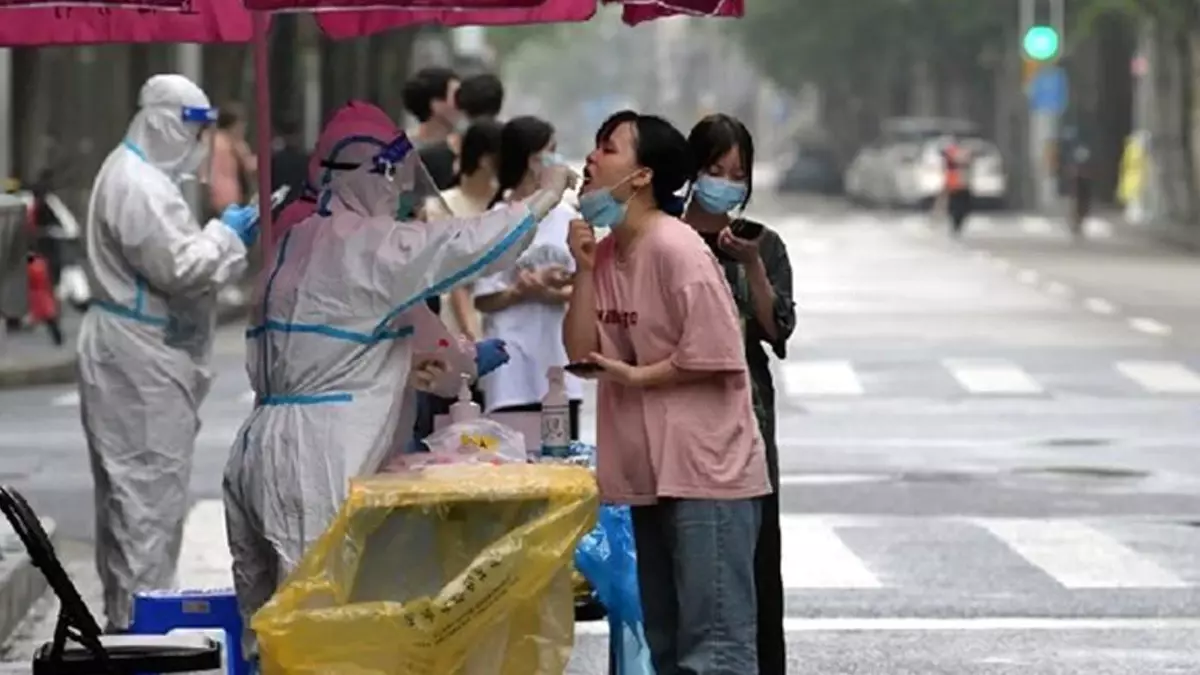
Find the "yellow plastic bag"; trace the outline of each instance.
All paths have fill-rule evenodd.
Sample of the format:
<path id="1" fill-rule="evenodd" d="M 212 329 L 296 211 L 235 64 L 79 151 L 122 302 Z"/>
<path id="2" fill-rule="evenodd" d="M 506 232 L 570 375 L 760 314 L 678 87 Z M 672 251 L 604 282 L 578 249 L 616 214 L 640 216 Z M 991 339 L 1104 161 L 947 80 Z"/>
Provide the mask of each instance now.
<path id="1" fill-rule="evenodd" d="M 338 516 L 275 595 L 251 620 L 259 642 L 262 673 L 275 675 L 560 675 L 566 668 L 574 638 L 573 601 L 570 573 L 576 543 L 596 522 L 598 495 L 594 476 L 587 468 L 559 465 L 515 464 L 496 466 L 466 464 L 429 467 L 420 471 L 355 480 Z"/>

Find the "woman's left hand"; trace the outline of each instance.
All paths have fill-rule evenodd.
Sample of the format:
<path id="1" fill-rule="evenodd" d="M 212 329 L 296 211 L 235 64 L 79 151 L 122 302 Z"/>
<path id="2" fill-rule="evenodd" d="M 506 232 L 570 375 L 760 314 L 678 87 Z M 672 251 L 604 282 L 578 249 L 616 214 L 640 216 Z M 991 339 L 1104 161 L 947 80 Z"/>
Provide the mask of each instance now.
<path id="1" fill-rule="evenodd" d="M 596 377 L 620 384 L 633 387 L 640 386 L 641 382 L 640 376 L 641 372 L 639 367 L 614 359 L 606 357 L 599 353 L 594 352 L 588 357 L 589 361 L 598 365 L 603 369 Z"/>
<path id="2" fill-rule="evenodd" d="M 746 264 L 752 263 L 759 258 L 759 245 L 762 235 L 752 240 L 743 239 L 733 235 L 730 229 L 726 227 L 718 234 L 718 245 L 732 257 L 741 263 Z"/>

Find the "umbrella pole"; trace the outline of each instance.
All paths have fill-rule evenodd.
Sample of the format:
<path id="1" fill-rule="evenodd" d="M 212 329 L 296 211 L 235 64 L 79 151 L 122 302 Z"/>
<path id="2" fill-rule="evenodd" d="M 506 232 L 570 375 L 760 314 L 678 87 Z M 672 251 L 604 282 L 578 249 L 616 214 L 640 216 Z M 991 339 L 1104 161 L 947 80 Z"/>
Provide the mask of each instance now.
<path id="1" fill-rule="evenodd" d="M 270 14 L 252 10 L 253 39 L 252 43 L 255 78 L 255 99 L 257 138 L 257 165 L 260 224 L 259 242 L 270 242 L 272 225 L 271 185 L 272 125 L 269 73 L 269 42 Z M 270 246 L 264 243 L 260 248 L 264 259 L 263 268 L 264 272 L 270 268 Z"/>

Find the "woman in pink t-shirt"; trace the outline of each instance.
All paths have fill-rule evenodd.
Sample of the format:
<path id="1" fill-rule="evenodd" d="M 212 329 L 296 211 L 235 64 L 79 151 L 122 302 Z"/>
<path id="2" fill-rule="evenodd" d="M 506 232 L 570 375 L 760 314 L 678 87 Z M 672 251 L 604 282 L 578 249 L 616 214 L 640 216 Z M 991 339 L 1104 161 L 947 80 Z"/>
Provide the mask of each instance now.
<path id="1" fill-rule="evenodd" d="M 759 497 L 770 493 L 763 441 L 755 418 L 739 320 L 727 282 L 713 254 L 693 229 L 677 218 L 683 207 L 677 195 L 695 170 L 685 137 L 663 119 L 624 111 L 607 120 L 596 135 L 596 148 L 588 157 L 580 200 L 581 221 L 572 222 L 569 243 L 578 266 L 563 335 L 572 362 L 589 361 L 599 366 L 597 414 L 598 478 L 605 501 L 631 505 L 647 638 L 657 672 L 708 675 L 743 675 L 757 671 L 754 553 L 761 517 Z M 612 228 L 612 234 L 597 243 L 593 228 Z"/>

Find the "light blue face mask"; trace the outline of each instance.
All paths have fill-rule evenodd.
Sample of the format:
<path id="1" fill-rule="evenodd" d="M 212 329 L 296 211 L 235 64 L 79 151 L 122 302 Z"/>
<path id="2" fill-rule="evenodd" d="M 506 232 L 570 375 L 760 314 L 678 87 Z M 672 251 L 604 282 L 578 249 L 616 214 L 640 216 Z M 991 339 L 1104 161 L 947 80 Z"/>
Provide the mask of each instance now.
<path id="1" fill-rule="evenodd" d="M 566 159 L 560 154 L 556 152 L 545 152 L 540 154 L 540 159 L 542 166 L 546 167 L 561 166 L 566 166 Z"/>
<path id="2" fill-rule="evenodd" d="M 620 202 L 613 196 L 612 191 L 630 179 L 635 174 L 631 174 L 610 188 L 602 188 L 580 195 L 579 200 L 579 209 L 581 217 L 594 228 L 603 229 L 610 229 L 619 225 L 624 221 L 627 210 L 627 203 Z"/>
<path id="3" fill-rule="evenodd" d="M 579 199 L 579 209 L 582 218 L 593 227 L 599 229 L 610 229 L 623 222 L 628 206 L 618 201 L 613 196 L 610 188 L 602 188 L 582 195 Z"/>
<path id="4" fill-rule="evenodd" d="M 743 183 L 708 175 L 702 175 L 697 180 L 694 186 L 693 196 L 701 208 L 712 214 L 725 214 L 741 206 L 747 195 L 747 186 Z"/>

